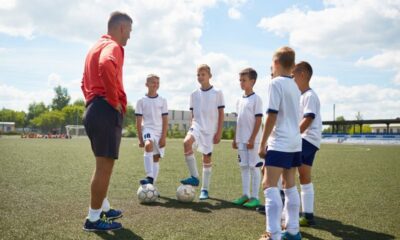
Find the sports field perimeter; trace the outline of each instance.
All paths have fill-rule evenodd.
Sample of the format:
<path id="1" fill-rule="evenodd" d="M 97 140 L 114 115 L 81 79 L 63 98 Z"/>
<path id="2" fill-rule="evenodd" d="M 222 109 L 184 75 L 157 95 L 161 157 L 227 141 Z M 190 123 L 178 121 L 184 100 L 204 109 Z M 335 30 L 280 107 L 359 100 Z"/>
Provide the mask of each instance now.
<path id="1" fill-rule="evenodd" d="M 0 239 L 208 239 L 258 239 L 265 227 L 265 217 L 253 211 L 237 207 L 229 202 L 241 194 L 240 172 L 236 160 L 237 153 L 231 149 L 230 141 L 224 141 L 216 147 L 213 157 L 214 162 L 210 193 L 212 200 L 184 204 L 176 201 L 175 192 L 180 180 L 188 174 L 182 154 L 182 140 L 168 140 L 165 159 L 161 162 L 159 180 L 157 185 L 162 197 L 153 205 L 141 205 L 136 198 L 137 182 L 144 175 L 142 149 L 138 149 L 136 139 L 123 139 L 120 157 L 115 166 L 109 194 L 112 206 L 123 209 L 125 216 L 121 219 L 124 229 L 111 233 L 87 233 L 82 230 L 82 225 L 87 212 L 89 200 L 89 184 L 94 165 L 94 161 L 87 138 L 76 138 L 71 140 L 51 139 L 26 139 L 3 137 L 0 140 L 0 208 L 1 212 L 0 225 Z M 361 239 L 400 239 L 400 146 L 346 145 L 322 145 L 315 162 L 313 179 L 316 195 L 316 214 L 317 226 L 313 228 L 300 228 L 304 239 Z"/>

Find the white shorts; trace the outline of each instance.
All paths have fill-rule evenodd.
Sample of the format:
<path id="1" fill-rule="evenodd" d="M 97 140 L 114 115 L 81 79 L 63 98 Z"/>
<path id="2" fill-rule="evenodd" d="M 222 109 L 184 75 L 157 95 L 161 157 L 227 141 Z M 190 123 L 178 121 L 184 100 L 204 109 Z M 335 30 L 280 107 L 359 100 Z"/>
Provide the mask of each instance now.
<path id="1" fill-rule="evenodd" d="M 198 152 L 202 152 L 201 153 L 206 155 L 212 153 L 213 149 L 213 139 L 214 135 L 212 134 L 205 134 L 201 132 L 197 129 L 193 127 L 191 127 L 188 132 L 187 134 L 189 134 L 193 136 L 195 140 L 194 144 L 194 148 L 196 148 Z"/>
<path id="2" fill-rule="evenodd" d="M 247 144 L 241 143 L 237 143 L 238 151 L 238 161 L 240 166 L 258 167 L 262 167 L 264 163 L 264 161 L 259 157 L 258 153 L 259 143 L 255 143 L 253 149 L 247 149 Z"/>
<path id="3" fill-rule="evenodd" d="M 165 147 L 161 148 L 159 147 L 159 143 L 161 135 L 161 133 L 159 134 L 155 134 L 152 130 L 148 129 L 143 129 L 142 133 L 144 143 L 145 142 L 149 140 L 153 143 L 153 155 L 160 155 L 161 158 L 164 157 L 165 149 Z"/>

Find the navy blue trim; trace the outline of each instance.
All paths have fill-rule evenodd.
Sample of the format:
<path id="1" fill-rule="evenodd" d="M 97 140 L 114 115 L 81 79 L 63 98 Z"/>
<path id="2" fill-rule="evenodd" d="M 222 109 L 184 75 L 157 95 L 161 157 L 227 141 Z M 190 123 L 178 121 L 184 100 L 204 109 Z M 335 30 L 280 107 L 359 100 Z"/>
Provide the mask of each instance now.
<path id="1" fill-rule="evenodd" d="M 168 113 L 162 113 L 162 116 L 168 115 Z"/>
<path id="2" fill-rule="evenodd" d="M 315 119 L 315 114 L 313 113 L 306 113 L 302 116 L 305 118 L 310 117 L 313 119 Z"/>
<path id="3" fill-rule="evenodd" d="M 202 92 L 203 91 L 208 91 L 212 89 L 213 88 L 212 84 L 208 89 L 204 89 L 200 88 Z"/>
<path id="4" fill-rule="evenodd" d="M 244 95 L 241 97 L 246 98 L 247 98 L 255 94 L 255 92 L 254 92 L 250 94 L 246 96 L 247 95 Z"/>
<path id="5" fill-rule="evenodd" d="M 257 113 L 259 114 L 255 114 L 255 117 L 262 117 L 264 115 L 261 113 Z"/>
<path id="6" fill-rule="evenodd" d="M 280 76 L 280 77 L 284 77 L 293 79 L 293 76 L 281 75 Z"/>
<path id="7" fill-rule="evenodd" d="M 222 106 L 218 106 L 218 109 L 225 108 L 225 106 L 223 104 Z"/>
<path id="8" fill-rule="evenodd" d="M 143 116 L 143 114 L 135 113 L 135 116 Z"/>
<path id="9" fill-rule="evenodd" d="M 308 89 L 301 93 L 302 95 L 307 92 L 311 90 L 311 88 Z"/>
<path id="10" fill-rule="evenodd" d="M 190 108 L 189 109 L 189 110 L 193 111 L 193 107 L 192 107 Z"/>
<path id="11" fill-rule="evenodd" d="M 145 95 L 149 98 L 156 98 L 160 95 L 157 94 L 157 95 L 153 97 L 149 96 L 147 94 Z"/>
<path id="12" fill-rule="evenodd" d="M 278 112 L 278 110 L 270 109 L 268 109 L 266 113 L 268 114 L 269 113 L 273 113 L 277 114 Z"/>

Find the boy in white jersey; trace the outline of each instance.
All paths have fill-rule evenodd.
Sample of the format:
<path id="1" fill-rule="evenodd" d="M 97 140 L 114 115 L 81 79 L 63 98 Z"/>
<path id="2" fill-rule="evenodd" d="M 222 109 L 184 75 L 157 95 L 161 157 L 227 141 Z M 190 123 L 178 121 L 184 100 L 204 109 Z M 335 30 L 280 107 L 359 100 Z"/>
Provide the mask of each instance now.
<path id="1" fill-rule="evenodd" d="M 220 90 L 216 90 L 210 83 L 210 78 L 212 77 L 210 67 L 205 64 L 198 66 L 197 73 L 197 79 L 200 84 L 200 89 L 193 91 L 190 97 L 190 109 L 192 112 L 192 117 L 191 126 L 184 140 L 184 153 L 186 162 L 191 176 L 188 178 L 181 180 L 181 183 L 194 186 L 199 186 L 199 175 L 192 147 L 194 142 L 197 147 L 197 150 L 203 154 L 203 164 L 202 185 L 200 197 L 200 200 L 204 200 L 209 198 L 208 194 L 211 175 L 211 168 L 212 166 L 211 157 L 213 149 L 213 144 L 218 144 L 221 140 L 224 117 L 224 100 L 222 92 Z"/>
<path id="2" fill-rule="evenodd" d="M 311 65 L 306 62 L 300 62 L 295 67 L 293 71 L 293 75 L 298 86 L 302 94 L 300 100 L 300 130 L 302 138 L 302 165 L 298 168 L 301 187 L 301 195 L 302 215 L 300 219 L 300 226 L 309 226 L 315 224 L 313 212 L 314 212 L 314 191 L 313 184 L 311 181 L 311 168 L 317 151 L 319 150 L 321 139 L 322 124 L 320 112 L 320 102 L 316 93 L 311 89 L 309 84 L 313 71 Z"/>
<path id="3" fill-rule="evenodd" d="M 159 171 L 159 161 L 164 155 L 164 148 L 166 144 L 166 140 L 168 121 L 168 115 L 167 100 L 158 95 L 157 91 L 159 88 L 159 76 L 152 74 L 147 76 L 146 85 L 148 89 L 147 94 L 137 102 L 135 114 L 136 116 L 136 124 L 139 142 L 139 147 L 144 148 L 144 165 L 146 176 L 144 179 L 140 180 L 140 184 L 155 184 Z"/>
<path id="4" fill-rule="evenodd" d="M 237 101 L 236 110 L 238 115 L 235 136 L 231 146 L 235 149 L 238 149 L 238 159 L 241 170 L 242 182 L 242 189 L 243 195 L 239 198 L 236 199 L 232 202 L 237 205 L 242 205 L 245 207 L 252 208 L 256 207 L 260 204 L 259 199 L 259 192 L 261 177 L 260 167 L 264 165 L 258 154 L 258 149 L 261 137 L 261 125 L 263 113 L 261 97 L 252 90 L 257 78 L 257 72 L 251 68 L 246 68 L 240 72 L 240 86 L 244 91 L 244 95 Z M 252 192 L 250 196 L 250 179 L 252 184 Z"/>
<path id="5" fill-rule="evenodd" d="M 269 84 L 268 89 L 267 114 L 259 151 L 259 156 L 265 158 L 265 164 L 263 182 L 262 180 L 265 197 L 266 221 L 266 232 L 262 235 L 261 239 L 276 240 L 284 239 L 291 240 L 297 240 L 301 239 L 301 235 L 299 231 L 299 219 L 300 199 L 298 191 L 295 185 L 295 176 L 296 170 L 301 164 L 301 152 L 302 142 L 299 127 L 299 110 L 300 92 L 294 80 L 291 76 L 295 61 L 295 51 L 288 47 L 282 47 L 275 52 L 272 61 L 272 72 L 274 77 Z M 282 202 L 278 187 L 278 181 L 281 175 L 283 176 L 285 199 L 285 207 L 288 213 L 285 220 L 285 232 L 281 231 Z"/>

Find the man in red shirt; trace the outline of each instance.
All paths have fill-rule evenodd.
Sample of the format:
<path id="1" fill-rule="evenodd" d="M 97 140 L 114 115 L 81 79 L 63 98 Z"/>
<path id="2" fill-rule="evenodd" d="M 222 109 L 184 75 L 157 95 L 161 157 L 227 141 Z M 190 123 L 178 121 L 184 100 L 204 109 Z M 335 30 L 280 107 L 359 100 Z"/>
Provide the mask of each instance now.
<path id="1" fill-rule="evenodd" d="M 123 226 L 119 223 L 110 221 L 111 220 L 122 217 L 122 211 L 110 208 L 110 204 L 107 198 L 107 193 L 114 162 L 118 158 L 119 148 L 121 137 L 123 116 L 126 111 L 127 100 L 123 85 L 122 76 L 122 70 L 124 58 L 124 47 L 130 37 L 130 33 L 132 28 L 132 20 L 127 14 L 119 12 L 113 12 L 110 17 L 108 23 L 108 34 L 101 37 L 91 49 L 87 55 L 81 87 L 86 101 L 86 110 L 84 116 L 84 123 L 86 132 L 90 140 L 92 149 L 96 159 L 96 167 L 91 182 L 91 201 L 88 215 L 84 225 L 83 229 L 87 231 L 103 231 L 120 229 Z"/>

